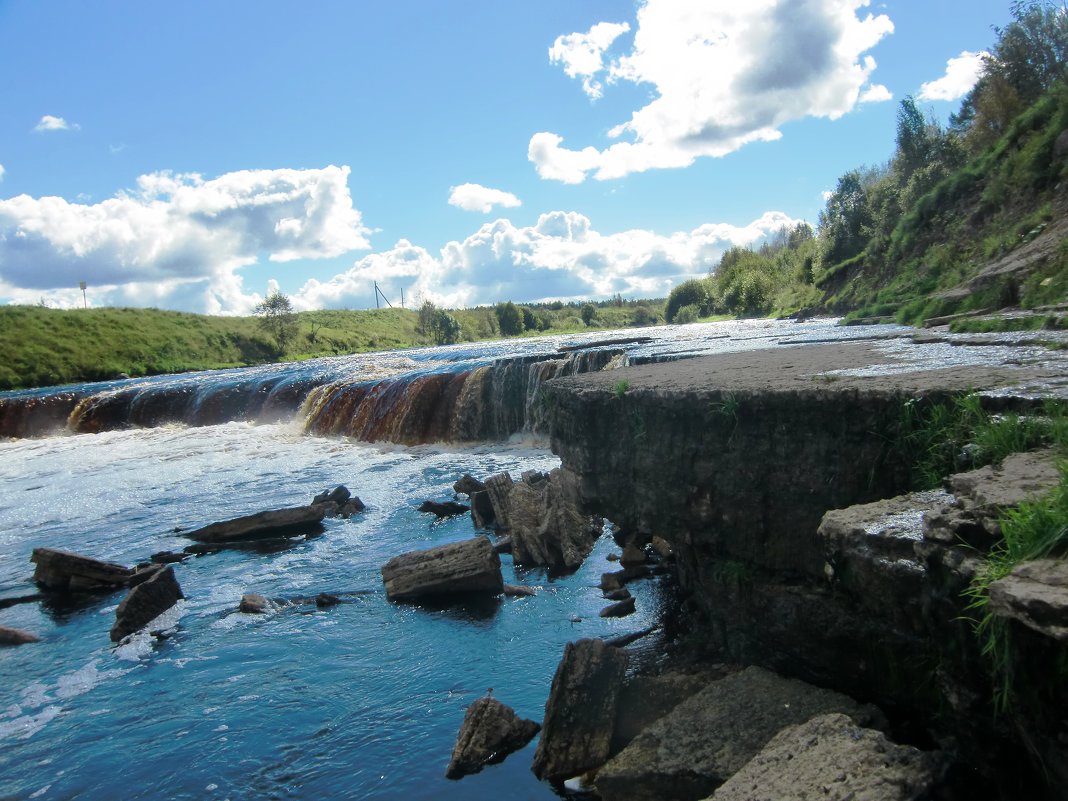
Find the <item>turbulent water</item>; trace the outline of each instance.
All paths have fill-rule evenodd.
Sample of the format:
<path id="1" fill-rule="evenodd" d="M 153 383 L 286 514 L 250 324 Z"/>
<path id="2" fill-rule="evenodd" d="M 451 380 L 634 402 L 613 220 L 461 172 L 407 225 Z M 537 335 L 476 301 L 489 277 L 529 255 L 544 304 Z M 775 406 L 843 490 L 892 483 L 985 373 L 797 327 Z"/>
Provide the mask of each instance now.
<path id="1" fill-rule="evenodd" d="M 327 520 L 325 534 L 270 550 L 233 550 L 190 559 L 174 567 L 186 599 L 152 627 L 166 630 L 163 639 L 143 634 L 115 648 L 107 638 L 121 594 L 96 597 L 75 607 L 33 602 L 0 610 L 0 624 L 34 631 L 43 643 L 0 650 L 0 797 L 62 799 L 552 798 L 552 791 L 529 771 L 533 745 L 475 776 L 449 783 L 443 773 L 466 706 L 488 689 L 522 715 L 540 721 L 553 672 L 566 641 L 628 633 L 656 622 L 667 591 L 652 580 L 633 585 L 638 613 L 622 620 L 597 617 L 605 603 L 597 585 L 614 545 L 606 534 L 576 574 L 552 577 L 543 569 L 520 569 L 504 556 L 505 582 L 536 585 L 538 596 L 447 608 L 388 603 L 382 590 L 379 566 L 397 553 L 472 536 L 469 516 L 440 523 L 415 509 L 422 499 L 449 500 L 453 481 L 466 472 L 479 476 L 558 465 L 544 442 L 522 435 L 504 443 L 401 445 L 305 434 L 307 408 L 294 401 L 287 421 L 263 423 L 179 424 L 0 441 L 0 598 L 35 592 L 29 555 L 34 546 L 58 547 L 129 565 L 189 543 L 174 531 L 259 510 L 306 503 L 314 494 L 343 482 L 364 500 L 368 510 L 348 520 Z M 261 381 L 266 376 L 307 387 L 345 379 L 346 369 L 384 372 L 475 369 L 507 355 L 555 354 L 560 338 L 469 348 L 440 349 L 167 379 L 189 388 Z M 757 347 L 851 334 L 821 322 L 803 324 L 759 322 L 656 330 L 654 342 L 627 346 L 628 358 Z M 288 605 L 261 617 L 237 612 L 239 597 L 250 590 L 277 599 L 352 592 L 340 606 Z M 77 387 L 68 391 L 90 396 L 101 388 Z M 5 394 L 8 401 L 45 393 Z"/>

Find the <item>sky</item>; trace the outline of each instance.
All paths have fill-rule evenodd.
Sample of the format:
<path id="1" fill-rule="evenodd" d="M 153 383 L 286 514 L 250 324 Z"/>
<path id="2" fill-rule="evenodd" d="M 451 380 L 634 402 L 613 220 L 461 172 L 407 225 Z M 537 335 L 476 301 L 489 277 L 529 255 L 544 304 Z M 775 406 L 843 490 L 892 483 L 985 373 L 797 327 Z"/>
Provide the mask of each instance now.
<path id="1" fill-rule="evenodd" d="M 0 0 L 0 303 L 153 307 L 214 314 L 248 314 L 271 290 L 287 293 L 296 309 L 375 307 L 375 281 L 391 303 L 411 307 L 426 299 L 451 308 L 515 301 L 663 297 L 679 282 L 708 273 L 730 246 L 755 246 L 783 225 L 817 221 L 826 194 L 848 169 L 886 163 L 893 150 L 897 103 L 911 94 L 934 119 L 945 122 L 974 82 L 981 56 L 1010 18 L 1008 0 L 527 0 L 321 0 L 311 3 L 252 0 L 170 3 Z"/>

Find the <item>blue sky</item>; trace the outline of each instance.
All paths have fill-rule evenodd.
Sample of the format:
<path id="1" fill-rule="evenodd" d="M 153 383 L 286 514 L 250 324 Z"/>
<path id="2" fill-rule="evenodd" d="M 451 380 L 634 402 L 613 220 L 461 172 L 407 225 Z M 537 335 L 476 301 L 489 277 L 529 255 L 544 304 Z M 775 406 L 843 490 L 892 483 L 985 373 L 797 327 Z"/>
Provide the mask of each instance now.
<path id="1" fill-rule="evenodd" d="M 81 305 L 80 279 L 92 305 L 152 306 L 210 313 L 245 313 L 276 285 L 300 308 L 374 306 L 373 280 L 394 300 L 428 298 L 450 306 L 560 298 L 663 295 L 682 279 L 706 273 L 727 246 L 753 244 L 785 222 L 816 220 L 826 193 L 849 168 L 884 162 L 892 152 L 897 102 L 911 93 L 939 120 L 957 109 L 975 58 L 949 61 L 991 47 L 995 26 L 1010 21 L 1008 3 L 982 0 L 905 0 L 864 5 L 856 0 L 541 0 L 527 3 L 474 0 L 363 2 L 98 3 L 0 0 L 0 71 L 5 77 L 0 125 L 0 302 Z"/>

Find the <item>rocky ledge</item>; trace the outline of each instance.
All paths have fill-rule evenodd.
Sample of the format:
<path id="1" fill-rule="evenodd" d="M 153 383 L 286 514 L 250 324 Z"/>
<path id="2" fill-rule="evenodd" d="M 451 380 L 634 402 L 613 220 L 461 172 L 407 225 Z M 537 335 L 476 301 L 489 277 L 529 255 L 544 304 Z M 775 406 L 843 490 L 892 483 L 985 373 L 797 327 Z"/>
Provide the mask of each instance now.
<path id="1" fill-rule="evenodd" d="M 894 353 L 865 342 L 728 354 L 559 379 L 544 387 L 553 448 L 577 483 L 582 512 L 609 518 L 639 545 L 658 535 L 671 542 L 696 644 L 710 659 L 758 666 L 878 705 L 889 717 L 889 732 L 902 744 L 943 751 L 952 767 L 945 780 L 949 797 L 1061 797 L 1068 791 L 1068 750 L 1061 733 L 1068 729 L 1068 693 L 1055 677 L 1063 658 L 1064 606 L 1050 610 L 1050 599 L 1063 597 L 1064 573 L 1033 569 L 1007 579 L 995 607 L 1011 630 L 1017 676 L 1028 690 L 1009 711 L 995 711 L 993 670 L 980 652 L 962 592 L 973 574 L 980 551 L 996 538 L 996 512 L 1010 502 L 998 495 L 1004 477 L 991 468 L 951 481 L 945 492 L 923 497 L 909 496 L 910 456 L 898 446 L 904 403 L 916 397 L 935 404 L 970 389 L 994 390 L 985 401 L 993 408 L 1029 408 L 1035 394 L 1066 396 L 1067 374 L 1061 355 L 1025 367 L 1015 353 L 1001 366 L 931 368 L 900 344 Z M 821 531 L 827 512 L 880 502 L 884 507 L 833 513 Z"/>

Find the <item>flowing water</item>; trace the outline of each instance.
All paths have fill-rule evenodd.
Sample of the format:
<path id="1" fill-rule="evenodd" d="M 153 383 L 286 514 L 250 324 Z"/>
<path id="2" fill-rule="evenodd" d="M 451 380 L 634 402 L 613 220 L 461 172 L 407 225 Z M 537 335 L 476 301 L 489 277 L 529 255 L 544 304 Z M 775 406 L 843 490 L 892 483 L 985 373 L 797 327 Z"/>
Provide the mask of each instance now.
<path id="1" fill-rule="evenodd" d="M 614 545 L 606 533 L 578 572 L 562 576 L 516 566 L 504 555 L 505 582 L 536 585 L 538 596 L 445 607 L 387 603 L 378 567 L 398 553 L 473 536 L 469 515 L 439 522 L 415 509 L 423 499 L 448 500 L 457 477 L 552 468 L 559 463 L 538 433 L 536 386 L 554 375 L 645 359 L 760 347 L 811 339 L 856 337 L 825 322 L 798 324 L 761 321 L 624 332 L 615 336 L 652 335 L 653 341 L 609 346 L 601 359 L 557 353 L 563 338 L 422 350 L 0 396 L 0 411 L 37 436 L 0 441 L 0 598 L 33 593 L 29 555 L 34 546 L 57 547 L 127 564 L 189 544 L 177 531 L 263 509 L 303 504 L 321 490 L 345 483 L 368 507 L 350 520 L 328 520 L 323 535 L 258 549 L 236 549 L 189 559 L 174 568 L 187 599 L 150 626 L 164 635 L 138 634 L 116 648 L 107 638 L 121 594 L 95 596 L 71 606 L 52 601 L 0 608 L 0 624 L 35 632 L 42 643 L 0 650 L 0 799 L 106 799 L 553 798 L 528 770 L 534 745 L 460 783 L 444 780 L 445 766 L 466 706 L 489 689 L 523 716 L 540 721 L 554 670 L 567 641 L 628 633 L 656 623 L 670 592 L 654 580 L 632 584 L 639 611 L 626 619 L 600 619 L 604 601 L 597 585 Z M 343 604 L 321 610 L 312 603 L 287 604 L 261 617 L 236 611 L 243 592 L 285 599 L 345 592 Z M 125 400 L 91 427 L 82 426 L 87 407 L 120 394 Z M 367 398 L 387 397 L 374 410 L 375 426 L 351 427 L 344 421 L 365 413 Z M 459 433 L 460 444 L 399 444 Z M 501 441 L 469 441 L 488 431 Z M 46 416 L 31 414 L 61 397 Z M 902 332 L 887 326 L 874 332 L 894 337 Z"/>

